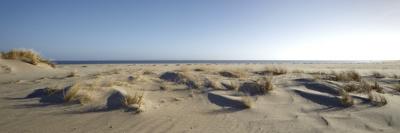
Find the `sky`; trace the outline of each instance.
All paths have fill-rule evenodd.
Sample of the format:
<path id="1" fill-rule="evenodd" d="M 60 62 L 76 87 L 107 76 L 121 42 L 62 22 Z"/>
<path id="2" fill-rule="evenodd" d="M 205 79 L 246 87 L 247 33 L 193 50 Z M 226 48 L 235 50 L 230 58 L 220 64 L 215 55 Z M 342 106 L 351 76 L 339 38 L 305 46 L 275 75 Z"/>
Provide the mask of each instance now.
<path id="1" fill-rule="evenodd" d="M 34 49 L 46 57 L 56 60 L 400 60 L 400 0 L 269 0 L 128 0 L 1 0 L 0 5 L 0 50 L 5 51 L 15 48 L 23 48 Z"/>

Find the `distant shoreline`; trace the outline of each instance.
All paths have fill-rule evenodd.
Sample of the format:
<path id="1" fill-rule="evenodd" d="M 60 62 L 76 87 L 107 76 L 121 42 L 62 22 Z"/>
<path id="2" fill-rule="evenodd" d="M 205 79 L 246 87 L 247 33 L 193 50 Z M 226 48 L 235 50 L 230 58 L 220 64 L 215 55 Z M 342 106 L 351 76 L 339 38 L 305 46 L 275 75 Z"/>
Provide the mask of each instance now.
<path id="1" fill-rule="evenodd" d="M 90 64 L 351 64 L 372 63 L 381 63 L 384 61 L 380 61 L 358 60 L 345 60 L 347 61 L 341 60 L 74 60 L 61 60 L 57 61 L 53 61 L 57 64 Z"/>

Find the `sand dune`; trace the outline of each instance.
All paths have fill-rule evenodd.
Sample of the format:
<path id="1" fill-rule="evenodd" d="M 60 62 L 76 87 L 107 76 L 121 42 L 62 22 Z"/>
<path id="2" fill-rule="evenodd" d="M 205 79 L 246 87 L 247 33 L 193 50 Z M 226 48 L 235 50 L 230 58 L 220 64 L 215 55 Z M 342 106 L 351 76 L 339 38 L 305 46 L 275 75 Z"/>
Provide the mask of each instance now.
<path id="1" fill-rule="evenodd" d="M 287 73 L 274 75 L 272 81 L 274 89 L 266 93 L 259 94 L 255 91 L 256 95 L 240 89 L 246 83 L 256 83 L 263 77 L 273 75 L 257 73 L 266 69 L 264 64 L 226 64 L 210 65 L 205 64 L 185 65 L 162 64 L 154 65 L 130 65 L 126 64 L 116 65 L 111 64 L 101 65 L 60 65 L 55 68 L 36 66 L 13 60 L 0 60 L 1 69 L 0 80 L 0 117 L 0 132 L 126 132 L 272 132 L 397 132 L 400 128 L 400 99 L 398 91 L 394 90 L 392 85 L 399 83 L 399 79 L 390 76 L 400 73 L 397 62 L 361 64 L 281 64 L 273 66 L 287 69 Z M 347 70 L 355 70 L 360 73 L 363 80 L 376 81 L 383 87 L 384 94 L 376 93 L 388 100 L 386 105 L 377 105 L 370 101 L 367 93 L 347 92 L 354 101 L 354 106 L 344 106 L 341 100 L 342 96 L 341 90 L 347 82 L 327 80 L 317 76 L 332 70 L 338 71 Z M 143 94 L 144 100 L 140 112 L 129 110 L 130 105 L 123 102 L 115 108 L 107 108 L 111 92 L 116 89 L 122 91 L 122 99 Z M 57 93 L 61 95 L 59 102 L 43 102 L 43 97 L 52 96 Z M 183 76 L 173 77 L 171 81 L 160 78 L 166 72 L 179 73 Z M 64 96 L 73 93 L 78 102 L 69 102 Z M 58 91 L 77 84 L 81 84 L 76 92 L 70 90 Z M 371 73 L 375 71 L 384 74 L 385 78 L 372 78 Z M 220 71 L 228 71 L 239 76 L 227 76 L 221 75 Z M 212 79 L 212 83 L 206 81 Z M 51 88 L 49 91 L 43 88 Z"/>

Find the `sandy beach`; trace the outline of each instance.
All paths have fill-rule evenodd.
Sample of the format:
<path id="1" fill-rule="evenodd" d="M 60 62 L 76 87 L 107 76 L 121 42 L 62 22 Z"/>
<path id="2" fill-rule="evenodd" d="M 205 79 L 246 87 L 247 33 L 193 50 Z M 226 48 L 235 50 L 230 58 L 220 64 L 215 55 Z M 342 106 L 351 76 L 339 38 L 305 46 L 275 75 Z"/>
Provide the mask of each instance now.
<path id="1" fill-rule="evenodd" d="M 44 64 L 33 65 L 16 60 L 7 60 L 1 59 L 0 90 L 0 132 L 40 132 L 44 133 L 57 132 L 91 132 L 95 133 L 102 132 L 230 132 L 238 133 L 245 132 L 351 132 L 355 133 L 376 132 L 397 132 L 400 128 L 400 102 L 399 91 L 395 87 L 400 82 L 396 75 L 400 75 L 400 63 L 395 61 L 354 64 L 209 64 L 100 64 L 57 65 L 54 69 Z M 333 71 L 339 72 L 353 70 L 360 74 L 361 80 L 373 84 L 375 80 L 382 89 L 371 92 L 385 98 L 385 102 L 379 101 L 372 101 L 368 94 L 364 92 L 351 91 L 345 94 L 352 98 L 353 105 L 348 106 L 342 102 L 343 96 L 340 90 L 353 81 L 337 81 L 324 78 Z M 116 92 L 125 96 L 142 96 L 133 107 L 115 104 L 111 104 L 111 98 Z M 273 89 L 258 92 L 259 87 L 254 87 L 262 77 L 270 77 Z M 287 71 L 280 73 L 261 73 L 272 68 L 278 68 Z M 57 94 L 59 90 L 64 91 L 61 100 L 48 98 Z M 39 89 L 46 89 L 54 92 L 37 95 L 33 93 Z M 65 100 L 73 91 L 77 98 L 73 100 Z M 377 77 L 377 73 L 381 74 L 382 77 Z M 74 89 L 65 90 L 69 87 Z"/>

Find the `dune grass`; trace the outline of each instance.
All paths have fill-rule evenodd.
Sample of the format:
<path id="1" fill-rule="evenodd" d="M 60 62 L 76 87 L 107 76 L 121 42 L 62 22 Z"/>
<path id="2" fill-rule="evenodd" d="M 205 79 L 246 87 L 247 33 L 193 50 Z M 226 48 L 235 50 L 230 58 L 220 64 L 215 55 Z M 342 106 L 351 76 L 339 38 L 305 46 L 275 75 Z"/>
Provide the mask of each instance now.
<path id="1" fill-rule="evenodd" d="M 34 65 L 38 65 L 39 63 L 43 63 L 47 64 L 52 67 L 54 68 L 55 66 L 55 64 L 48 60 L 41 57 L 39 53 L 33 50 L 29 49 L 13 49 L 7 52 L 1 52 L 1 58 L 6 59 L 20 60 L 27 63 Z"/>
<path id="2" fill-rule="evenodd" d="M 268 67 L 270 66 L 266 67 L 264 71 L 268 73 L 272 73 L 274 75 L 281 75 L 289 73 L 288 72 L 288 70 L 287 69 L 282 67 L 278 67 L 274 66 L 275 67 Z"/>
<path id="3" fill-rule="evenodd" d="M 271 76 L 269 77 L 265 77 L 258 81 L 258 83 L 261 87 L 261 90 L 260 91 L 264 94 L 268 93 L 274 89 L 273 82 L 272 84 L 273 77 Z"/>
<path id="4" fill-rule="evenodd" d="M 342 89 L 338 92 L 340 92 L 340 100 L 342 105 L 348 107 L 352 106 L 354 105 L 354 101 L 352 97 L 349 93 Z"/>
<path id="5" fill-rule="evenodd" d="M 124 103 L 126 106 L 131 105 L 138 105 L 139 109 L 144 103 L 144 94 L 142 93 L 138 94 L 138 93 L 133 94 L 135 95 L 127 95 L 125 100 Z"/>
<path id="6" fill-rule="evenodd" d="M 361 77 L 359 73 L 353 70 L 349 70 L 351 71 L 343 71 L 338 73 L 334 71 L 332 71 L 331 75 L 333 75 L 333 80 L 338 81 L 355 81 L 359 82 L 361 81 Z"/>
<path id="7" fill-rule="evenodd" d="M 372 77 L 377 78 L 384 78 L 387 77 L 383 74 L 379 72 L 375 71 L 373 72 L 372 73 Z"/>
<path id="8" fill-rule="evenodd" d="M 385 97 L 384 96 L 379 94 L 372 91 L 368 93 L 368 97 L 371 103 L 376 106 L 383 106 L 387 104 L 388 103 Z"/>

